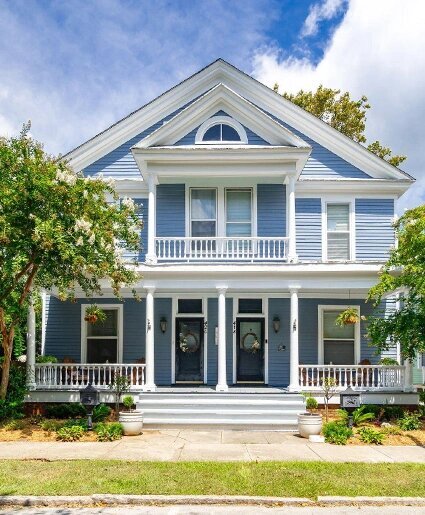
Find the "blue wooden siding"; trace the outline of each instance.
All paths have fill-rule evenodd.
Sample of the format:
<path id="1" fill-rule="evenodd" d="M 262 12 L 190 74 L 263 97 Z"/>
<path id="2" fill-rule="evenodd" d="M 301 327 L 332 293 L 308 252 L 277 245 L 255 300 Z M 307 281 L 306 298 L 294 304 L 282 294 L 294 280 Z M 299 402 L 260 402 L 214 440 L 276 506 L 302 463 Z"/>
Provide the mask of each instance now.
<path id="1" fill-rule="evenodd" d="M 208 335 L 207 352 L 208 361 L 207 376 L 207 383 L 210 385 L 217 385 L 217 346 L 215 342 L 216 327 L 218 326 L 218 298 L 209 298 L 207 304 Z"/>
<path id="2" fill-rule="evenodd" d="M 356 259 L 371 259 L 384 260 L 388 258 L 390 247 L 394 245 L 394 231 L 392 225 L 394 214 L 394 199 L 356 199 L 355 204 L 356 232 Z"/>
<path id="3" fill-rule="evenodd" d="M 148 239 L 148 198 L 134 198 L 133 200 L 138 207 L 137 212 L 139 219 L 143 221 L 143 228 L 141 229 L 140 236 L 141 247 L 138 253 L 134 252 L 126 251 L 124 257 L 131 260 L 136 260 L 140 263 L 145 262 L 145 255 L 147 251 Z"/>
<path id="4" fill-rule="evenodd" d="M 167 385 L 171 384 L 171 363 L 172 321 L 172 302 L 171 298 L 159 298 L 155 300 L 154 310 L 155 350 L 155 373 L 154 371 L 156 385 Z M 167 321 L 167 329 L 164 334 L 160 329 L 160 321 L 162 317 L 165 317 Z"/>
<path id="5" fill-rule="evenodd" d="M 268 347 L 269 359 L 268 357 L 269 371 L 268 384 L 275 386 L 287 386 L 289 383 L 290 337 L 290 302 L 289 298 L 271 298 L 269 301 L 268 340 Z M 273 317 L 278 316 L 280 320 L 280 329 L 278 333 L 275 333 L 273 327 Z M 285 346 L 284 350 L 278 350 L 280 346 Z"/>
<path id="6" fill-rule="evenodd" d="M 268 237 L 282 237 L 286 236 L 286 186 L 281 184 L 258 184 L 257 189 L 257 235 Z"/>
<path id="7" fill-rule="evenodd" d="M 322 259 L 322 239 L 321 202 L 321 198 L 296 198 L 296 226 L 297 236 L 296 247 L 297 253 L 300 259 L 306 261 L 316 261 Z"/>
<path id="8" fill-rule="evenodd" d="M 185 236 L 185 184 L 163 184 L 156 187 L 156 236 L 161 237 L 174 237 Z"/>

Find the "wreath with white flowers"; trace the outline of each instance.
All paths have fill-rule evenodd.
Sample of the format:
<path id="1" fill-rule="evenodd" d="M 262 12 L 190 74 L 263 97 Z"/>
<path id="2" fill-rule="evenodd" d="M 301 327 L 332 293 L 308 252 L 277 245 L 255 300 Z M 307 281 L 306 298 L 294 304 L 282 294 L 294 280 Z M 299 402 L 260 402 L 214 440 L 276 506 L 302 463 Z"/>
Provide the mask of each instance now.
<path id="1" fill-rule="evenodd" d="M 199 348 L 199 341 L 195 334 L 189 331 L 185 334 L 181 333 L 179 335 L 179 346 L 181 351 L 187 353 L 192 353 L 196 352 Z"/>
<path id="2" fill-rule="evenodd" d="M 247 332 L 243 337 L 241 343 L 242 348 L 247 352 L 254 354 L 258 352 L 261 348 L 261 345 L 256 334 L 252 332 Z"/>

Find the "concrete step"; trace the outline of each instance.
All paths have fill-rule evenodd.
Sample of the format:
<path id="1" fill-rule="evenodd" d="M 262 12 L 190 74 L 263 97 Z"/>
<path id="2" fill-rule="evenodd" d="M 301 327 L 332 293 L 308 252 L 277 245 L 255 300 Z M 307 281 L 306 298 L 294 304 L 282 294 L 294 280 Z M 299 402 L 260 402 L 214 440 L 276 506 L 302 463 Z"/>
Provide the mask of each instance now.
<path id="1" fill-rule="evenodd" d="M 231 419 L 218 419 L 217 417 L 192 420 L 192 418 L 181 418 L 177 419 L 173 417 L 163 418 L 151 418 L 144 420 L 144 427 L 147 429 L 176 428 L 204 429 L 215 429 L 219 428 L 234 429 L 265 430 L 273 430 L 293 432 L 297 430 L 297 421 L 287 420 L 269 420 L 265 421 L 259 420 L 253 420 L 250 418 L 241 419 L 236 421 Z"/>

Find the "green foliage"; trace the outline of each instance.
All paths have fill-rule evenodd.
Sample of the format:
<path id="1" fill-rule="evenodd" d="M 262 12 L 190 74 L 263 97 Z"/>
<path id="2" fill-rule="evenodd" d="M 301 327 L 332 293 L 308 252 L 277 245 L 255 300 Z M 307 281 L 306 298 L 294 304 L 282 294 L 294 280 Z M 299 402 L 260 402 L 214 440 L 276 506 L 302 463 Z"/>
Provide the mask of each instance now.
<path id="1" fill-rule="evenodd" d="M 362 96 L 359 100 L 353 100 L 348 92 L 341 93 L 342 90 L 327 88 L 320 84 L 316 91 L 307 91 L 301 90 L 295 94 L 283 93 L 283 97 L 301 107 L 326 123 L 348 137 L 359 143 L 366 144 L 365 128 L 366 130 L 366 116 L 367 110 L 371 107 L 366 96 Z M 375 141 L 368 145 L 367 149 L 396 167 L 406 159 L 406 156 L 400 155 L 392 155 L 390 148 L 382 146 L 379 141 Z M 279 89 L 279 85 L 275 84 L 273 89 L 276 93 Z"/>
<path id="2" fill-rule="evenodd" d="M 25 428 L 25 422 L 21 419 L 14 419 L 16 420 L 12 420 L 6 424 L 5 424 L 4 428 L 9 431 L 21 430 Z"/>
<path id="3" fill-rule="evenodd" d="M 81 439 L 84 433 L 84 429 L 78 425 L 70 426 L 63 427 L 57 430 L 56 440 L 67 442 L 77 441 Z"/>
<path id="4" fill-rule="evenodd" d="M 352 415 L 353 425 L 357 427 L 362 425 L 368 421 L 373 420 L 375 417 L 374 412 L 370 411 L 367 405 L 363 405 L 353 411 Z M 338 412 L 344 422 L 344 423 L 348 423 L 349 417 L 349 413 L 344 409 L 339 409 Z"/>
<path id="5" fill-rule="evenodd" d="M 134 398 L 130 395 L 126 396 L 125 395 L 122 401 L 122 402 L 125 408 L 129 411 L 130 411 L 134 404 Z"/>
<path id="6" fill-rule="evenodd" d="M 353 434 L 352 429 L 348 428 L 346 424 L 340 421 L 327 422 L 329 423 L 324 424 L 322 431 L 323 434 L 327 443 L 332 443 L 338 445 L 346 445 L 348 440 Z"/>
<path id="7" fill-rule="evenodd" d="M 406 411 L 403 417 L 398 420 L 398 424 L 401 429 L 405 431 L 409 431 L 416 430 L 421 428 L 420 416 L 419 413 L 411 413 Z"/>
<path id="8" fill-rule="evenodd" d="M 122 395 L 130 390 L 131 384 L 127 376 L 120 371 L 122 370 L 117 370 L 114 376 L 113 380 L 108 387 L 115 393 L 115 416 L 118 417 L 120 401 Z"/>
<path id="9" fill-rule="evenodd" d="M 45 415 L 47 418 L 60 419 L 69 419 L 79 417 L 86 417 L 86 409 L 82 404 L 78 403 L 68 403 L 66 404 L 58 404 L 50 405 L 45 408 Z"/>
<path id="10" fill-rule="evenodd" d="M 112 441 L 117 440 L 122 438 L 123 432 L 123 428 L 121 424 L 117 422 L 107 423 L 109 424 L 101 423 L 95 425 L 94 430 L 96 432 L 98 441 Z"/>
<path id="11" fill-rule="evenodd" d="M 36 356 L 36 363 L 57 363 L 58 361 L 58 360 L 55 356 L 47 355 L 40 355 Z"/>
<path id="12" fill-rule="evenodd" d="M 337 316 L 336 321 L 335 320 L 336 325 L 341 326 L 341 327 L 350 324 L 354 324 L 358 322 L 359 322 L 360 318 L 359 314 L 358 309 L 354 308 L 347 308 L 347 309 L 343 311 Z"/>
<path id="13" fill-rule="evenodd" d="M 60 429 L 64 427 L 64 425 L 65 425 L 63 421 L 60 421 L 48 419 L 49 420 L 45 420 L 41 421 L 40 425 L 41 429 L 42 429 L 48 433 L 56 432 Z"/>
<path id="14" fill-rule="evenodd" d="M 24 405 L 24 398 L 27 390 L 26 387 L 26 373 L 25 364 L 17 362 L 13 362 L 10 367 L 9 382 L 9 387 L 5 400 L 0 399 L 0 421 L 3 420 L 12 418 L 19 418 L 23 417 Z"/>
<path id="15" fill-rule="evenodd" d="M 104 404 L 99 404 L 93 409 L 93 413 L 92 418 L 93 422 L 102 422 L 110 416 L 111 412 L 111 408 L 109 407 Z"/>
<path id="16" fill-rule="evenodd" d="M 384 357 L 380 359 L 379 363 L 380 365 L 389 366 L 398 366 L 399 364 L 397 360 L 393 358 L 388 357 Z"/>
<path id="17" fill-rule="evenodd" d="M 381 433 L 383 433 L 385 435 L 398 435 L 402 434 L 402 433 L 399 427 L 394 425 L 391 425 L 387 423 L 383 423 L 385 424 L 381 425 Z"/>
<path id="18" fill-rule="evenodd" d="M 423 404 L 425 404 L 425 390 L 421 390 L 423 391 L 419 392 L 419 402 Z"/>
<path id="19" fill-rule="evenodd" d="M 358 433 L 361 441 L 368 444 L 372 444 L 381 445 L 383 442 L 385 435 L 381 432 L 373 428 L 369 427 L 364 427 L 360 429 L 359 429 Z"/>
<path id="20" fill-rule="evenodd" d="M 97 305 L 93 304 L 92 305 L 85 309 L 85 315 L 84 319 L 90 323 L 95 324 L 93 323 L 104 322 L 106 319 L 106 314 L 103 309 L 99 308 Z"/>
<path id="21" fill-rule="evenodd" d="M 390 421 L 392 420 L 396 420 L 404 416 L 404 411 L 402 407 L 397 405 L 367 405 L 368 411 L 374 414 L 374 418 L 379 421 L 386 420 Z"/>
<path id="22" fill-rule="evenodd" d="M 81 418 L 79 419 L 74 419 L 68 420 L 64 422 L 63 427 L 74 427 L 78 426 L 82 428 L 86 432 L 88 428 L 88 422 L 86 418 Z"/>

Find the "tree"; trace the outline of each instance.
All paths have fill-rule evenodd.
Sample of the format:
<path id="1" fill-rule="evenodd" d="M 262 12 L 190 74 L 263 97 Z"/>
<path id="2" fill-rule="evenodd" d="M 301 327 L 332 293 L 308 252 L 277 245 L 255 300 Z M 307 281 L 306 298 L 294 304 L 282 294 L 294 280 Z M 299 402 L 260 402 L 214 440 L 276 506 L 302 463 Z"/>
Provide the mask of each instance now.
<path id="1" fill-rule="evenodd" d="M 398 245 L 392 251 L 380 274 L 379 281 L 369 292 L 369 299 L 378 305 L 383 297 L 394 292 L 402 292 L 402 300 L 400 309 L 384 317 L 382 312 L 368 319 L 368 334 L 373 345 L 377 347 L 380 351 L 385 350 L 399 342 L 402 356 L 406 359 L 413 360 L 417 353 L 425 352 L 425 205 L 408 210 L 395 224 L 395 228 Z"/>
<path id="2" fill-rule="evenodd" d="M 18 137 L 0 139 L 0 337 L 4 355 L 0 392 L 0 398 L 4 399 L 6 395 L 15 335 L 26 319 L 27 308 L 32 295 L 40 289 L 55 289 L 62 299 L 73 299 L 78 288 L 89 298 L 101 290 L 101 280 L 109 281 L 115 295 L 119 296 L 120 288 L 133 283 L 137 277 L 134 268 L 123 261 L 122 254 L 124 248 L 135 251 L 139 248 L 140 224 L 132 199 L 125 199 L 120 204 L 112 183 L 99 178 L 91 179 L 75 173 L 66 162 L 49 155 L 43 150 L 42 145 L 29 137 L 29 123 Z"/>
<path id="3" fill-rule="evenodd" d="M 366 144 L 365 128 L 366 130 L 366 112 L 371 107 L 366 96 L 362 96 L 359 100 L 353 100 L 348 92 L 341 93 L 341 90 L 337 89 L 326 88 L 321 84 L 315 92 L 301 90 L 295 94 L 283 93 L 282 96 L 304 109 L 355 141 L 362 144 Z M 368 150 L 395 166 L 399 166 L 406 158 L 406 156 L 400 155 L 393 155 L 390 148 L 382 146 L 378 140 L 366 146 Z M 273 89 L 278 93 L 279 85 L 275 84 Z"/>

